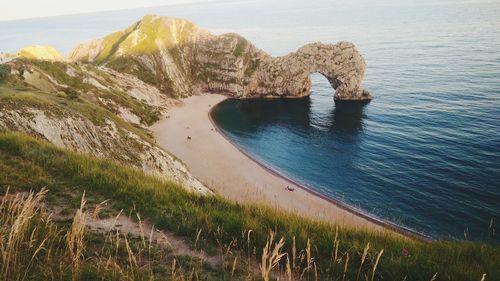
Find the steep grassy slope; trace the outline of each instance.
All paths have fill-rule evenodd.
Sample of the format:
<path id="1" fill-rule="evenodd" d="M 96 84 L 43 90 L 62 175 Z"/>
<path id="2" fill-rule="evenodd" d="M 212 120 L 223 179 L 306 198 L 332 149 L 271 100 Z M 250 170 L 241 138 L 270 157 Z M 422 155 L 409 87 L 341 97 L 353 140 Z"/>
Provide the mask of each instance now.
<path id="1" fill-rule="evenodd" d="M 0 83 L 0 128 L 24 132 L 36 137 L 47 140 L 61 147 L 68 148 L 100 157 L 106 157 L 119 161 L 124 164 L 140 168 L 151 174 L 171 179 L 194 191 L 205 193 L 210 192 L 205 186 L 193 177 L 181 162 L 156 145 L 148 130 L 142 127 L 159 119 L 161 111 L 165 111 L 169 101 L 161 95 L 157 89 L 147 85 L 136 78 L 113 72 L 108 69 L 76 65 L 60 62 L 53 62 L 33 60 L 16 60 L 9 63 L 8 67 L 11 71 L 6 80 Z"/>
<path id="2" fill-rule="evenodd" d="M 156 87 L 163 93 L 171 97 L 181 97 L 191 95 L 192 74 L 191 66 L 194 56 L 195 43 L 198 37 L 208 33 L 200 29 L 190 22 L 182 19 L 161 17 L 153 15 L 148 15 L 124 30 L 113 33 L 103 38 L 79 45 L 71 52 L 70 59 L 77 61 L 93 63 L 97 65 L 105 65 L 119 72 L 132 74 L 143 81 Z"/>
<path id="3" fill-rule="evenodd" d="M 90 281 L 157 280 L 183 281 L 188 280 L 222 280 L 224 277 L 221 270 L 200 259 L 194 251 L 179 253 L 165 238 L 165 233 L 157 230 L 150 230 L 153 235 L 147 236 L 143 229 L 153 229 L 142 220 L 137 212 L 138 223 L 133 221 L 121 212 L 115 217 L 109 217 L 110 213 L 105 201 L 98 203 L 92 202 L 96 199 L 82 196 L 80 203 L 74 206 L 75 210 L 63 209 L 57 212 L 65 203 L 56 205 L 47 198 L 47 189 L 42 189 L 36 192 L 13 193 L 8 191 L 0 196 L 0 238 L 4 241 L 0 250 L 0 280 L 16 281 L 21 280 L 86 280 Z M 59 202 L 65 202 L 62 197 Z"/>
<path id="4" fill-rule="evenodd" d="M 188 44 L 194 44 L 195 38 L 200 33 L 206 33 L 190 22 L 183 19 L 168 17 L 163 17 L 152 15 L 147 15 L 139 21 L 133 24 L 124 30 L 116 32 L 102 38 L 77 46 L 70 55 L 70 59 L 88 62 L 95 62 L 99 64 L 104 63 L 114 58 L 121 56 L 143 55 L 155 53 L 162 49 L 176 48 Z"/>
<path id="5" fill-rule="evenodd" d="M 256 262 L 262 263 L 262 255 L 270 230 L 278 237 L 284 237 L 283 253 L 288 254 L 280 259 L 279 267 L 285 272 L 287 257 L 290 262 L 290 271 L 298 280 L 301 275 L 303 280 L 313 280 L 316 273 L 319 280 L 359 280 L 386 280 L 429 280 L 437 273 L 437 280 L 479 280 L 486 273 L 486 280 L 496 280 L 500 275 L 500 247 L 480 243 L 440 241 L 425 243 L 319 223 L 265 207 L 252 205 L 244 206 L 229 202 L 216 196 L 201 196 L 187 192 L 175 184 L 144 175 L 141 171 L 121 166 L 114 162 L 98 159 L 61 149 L 19 133 L 1 132 L 0 137 L 0 168 L 2 172 L 0 187 L 4 190 L 9 186 L 15 191 L 33 189 L 38 190 L 45 186 L 50 190 L 49 198 L 68 198 L 67 193 L 81 193 L 85 190 L 88 197 L 108 198 L 116 209 L 137 210 L 159 228 L 170 230 L 194 242 L 213 253 L 218 249 L 223 252 L 227 263 L 223 269 L 227 280 L 237 279 L 232 274 L 245 277 Z M 272 242 L 271 249 L 276 247 Z M 78 206 L 78 202 L 72 204 Z"/>
<path id="6" fill-rule="evenodd" d="M 156 88 L 145 85 L 133 77 L 127 77 L 123 79 L 118 78 L 119 74 L 105 68 L 98 68 L 91 65 L 82 65 L 40 60 L 16 60 L 9 64 L 12 69 L 19 74 L 19 78 L 25 83 L 40 90 L 53 93 L 62 92 L 71 95 L 75 98 L 79 96 L 124 117 L 123 110 L 127 110 L 127 116 L 133 123 L 149 125 L 158 120 L 168 101 L 166 97 L 161 100 L 161 96 Z M 139 91 L 133 88 L 142 87 L 141 92 L 143 99 L 145 95 L 157 96 L 159 100 L 157 103 L 149 103 L 135 97 L 130 93 L 134 91 Z"/>

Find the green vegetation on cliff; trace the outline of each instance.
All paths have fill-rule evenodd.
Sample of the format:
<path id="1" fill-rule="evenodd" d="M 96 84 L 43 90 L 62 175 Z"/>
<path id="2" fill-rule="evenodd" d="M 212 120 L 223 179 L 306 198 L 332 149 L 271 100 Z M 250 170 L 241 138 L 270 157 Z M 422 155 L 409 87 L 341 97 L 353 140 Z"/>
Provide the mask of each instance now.
<path id="1" fill-rule="evenodd" d="M 79 98 L 77 94 L 72 94 L 71 88 L 66 92 L 49 93 L 28 88 L 20 88 L 0 86 L 0 110 L 5 111 L 8 109 L 12 109 L 24 111 L 30 108 L 35 108 L 40 109 L 49 114 L 58 118 L 79 114 L 98 126 L 103 125 L 106 119 L 114 121 L 121 127 L 133 132 L 149 142 L 153 142 L 150 135 L 143 130 L 134 126 L 120 118 L 113 113 L 100 106 L 90 102 L 85 99 Z"/>
<path id="2" fill-rule="evenodd" d="M 78 65 L 70 64 L 64 62 L 35 60 L 25 60 L 17 60 L 14 64 L 16 68 L 33 73 L 36 71 L 41 73 L 37 75 L 37 81 L 28 86 L 37 88 L 47 97 L 52 96 L 56 98 L 62 93 L 75 98 L 79 97 L 79 101 L 89 104 L 93 104 L 96 107 L 104 108 L 116 114 L 119 114 L 118 106 L 125 108 L 140 118 L 141 123 L 149 125 L 159 120 L 160 113 L 157 109 L 134 98 L 129 95 L 122 90 L 118 89 L 110 79 L 110 75 L 100 70 L 96 67 L 92 65 L 86 65 L 82 67 Z M 11 83 L 4 90 L 8 87 L 24 85 L 23 81 L 11 76 Z M 101 88 L 89 81 L 93 80 L 102 85 Z M 103 103 L 103 101 L 111 101 L 107 103 Z M 53 85 L 49 87 L 43 85 Z M 96 100 L 95 97 L 102 98 Z M 23 75 L 19 76 L 24 79 Z"/>
<path id="3" fill-rule="evenodd" d="M 103 43 L 102 41 L 103 48 L 99 53 L 99 54 L 95 60 L 98 64 L 102 63 L 108 60 L 117 50 L 121 42 L 126 39 L 127 35 L 131 32 L 132 28 L 129 28 L 124 31 L 119 31 L 111 34 L 103 38 Z"/>
<path id="4" fill-rule="evenodd" d="M 12 192 L 49 188 L 48 201 L 64 198 L 68 206 L 79 206 L 79 196 L 69 196 L 69 194 L 82 194 L 85 190 L 87 198 L 109 199 L 113 208 L 128 213 L 135 210 L 158 228 L 171 231 L 210 253 L 222 255 L 225 262 L 219 273 L 219 280 L 232 280 L 245 279 L 248 273 L 255 276 L 255 262 L 269 261 L 262 254 L 271 231 L 279 238 L 283 237 L 284 244 L 280 249 L 273 242 L 270 247 L 288 255 L 280 257 L 278 265 L 285 273 L 288 259 L 291 273 L 298 281 L 300 274 L 304 280 L 314 280 L 316 273 L 319 280 L 361 280 L 429 280 L 437 273 L 437 280 L 480 280 L 484 273 L 488 281 L 500 276 L 500 247 L 481 243 L 442 241 L 427 243 L 364 231 L 354 230 L 309 220 L 287 213 L 258 205 L 239 205 L 215 196 L 200 196 L 186 191 L 175 184 L 145 175 L 137 170 L 121 166 L 111 161 L 99 159 L 57 148 L 52 145 L 18 133 L 0 132 L 0 168 L 2 172 L 0 187 L 4 192 L 9 186 Z M 87 257 L 83 271 L 87 270 L 85 276 L 92 276 L 92 258 Z M 85 238 L 86 243 L 92 245 L 92 235 Z M 30 267 L 30 270 L 42 270 L 39 265 Z M 137 279 L 147 278 L 137 271 Z M 93 252 L 87 251 L 84 255 L 91 256 Z M 28 276 L 36 276 L 32 271 Z"/>
<path id="5" fill-rule="evenodd" d="M 170 78 L 163 75 L 162 71 L 152 71 L 146 67 L 133 57 L 128 56 L 126 57 L 122 57 L 116 58 L 108 62 L 107 66 L 119 72 L 123 73 L 127 73 L 133 75 L 138 78 L 144 82 L 154 86 L 158 88 L 161 92 L 169 96 L 175 97 L 176 95 L 172 86 L 172 82 Z"/>
<path id="6" fill-rule="evenodd" d="M 186 43 L 188 43 L 188 39 L 196 34 L 196 26 L 190 22 L 185 20 L 173 18 L 167 18 L 151 15 L 147 15 L 142 19 L 124 30 L 113 33 L 107 36 L 102 39 L 101 48 L 98 55 L 94 61 L 99 64 L 107 62 L 120 56 L 146 55 L 157 52 L 163 48 L 167 49 L 171 47 L 181 46 Z M 171 21 L 167 25 L 166 21 Z"/>
<path id="7" fill-rule="evenodd" d="M 10 66 L 9 66 L 5 64 L 0 64 L 0 83 L 4 82 L 10 74 Z"/>
<path id="8" fill-rule="evenodd" d="M 193 47 L 194 38 L 197 34 L 197 27 L 190 22 L 182 19 L 160 17 L 152 15 L 148 15 L 125 30 L 113 33 L 101 39 L 77 47 L 74 52 L 75 59 L 85 62 L 89 61 L 87 52 L 90 48 L 99 53 L 90 62 L 99 65 L 104 65 L 119 72 L 131 74 L 145 82 L 156 87 L 163 93 L 169 96 L 174 97 L 186 95 L 183 91 L 173 86 L 175 78 L 180 79 L 179 75 L 190 81 L 191 75 L 189 68 L 186 64 L 185 57 L 189 57 L 189 49 Z M 170 73 L 172 71 L 181 73 L 177 75 Z M 170 68 L 175 70 L 166 70 Z"/>
<path id="9" fill-rule="evenodd" d="M 57 50 L 50 46 L 36 45 L 32 45 L 34 46 L 28 46 L 21 49 L 18 53 L 19 56 L 26 59 L 39 60 L 60 61 L 64 61 L 65 59 Z"/>

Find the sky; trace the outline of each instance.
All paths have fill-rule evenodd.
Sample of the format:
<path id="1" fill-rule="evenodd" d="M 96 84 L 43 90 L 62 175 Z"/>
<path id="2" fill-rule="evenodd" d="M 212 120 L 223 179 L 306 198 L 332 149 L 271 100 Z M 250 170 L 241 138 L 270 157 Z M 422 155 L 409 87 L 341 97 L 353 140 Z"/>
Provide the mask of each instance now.
<path id="1" fill-rule="evenodd" d="M 133 0 L 80 0 L 76 1 L 72 0 L 0 0 L 0 21 L 5 21 L 21 19 L 46 17 L 73 14 L 78 14 L 94 12 L 129 9 L 184 4 L 188 4 L 212 2 L 231 2 L 231 0 Z M 341 5 L 352 5 L 353 3 L 363 5 L 369 4 L 382 5 L 389 3 L 390 5 L 413 4 L 418 3 L 420 1 L 406 0 L 364 0 L 358 1 L 340 0 Z M 500 0 L 434 0 L 437 2 L 499 2 Z M 283 0 L 283 3 L 288 2 Z"/>
<path id="2" fill-rule="evenodd" d="M 141 1 L 133 0 L 87 0 L 81 1 L 59 0 L 0 0 L 0 21 L 12 20 L 30 18 L 46 17 L 69 14 L 74 14 L 112 10 L 139 8 L 140 7 L 149 7 L 180 4 L 208 2 L 214 2 L 214 0 L 145 0 Z"/>

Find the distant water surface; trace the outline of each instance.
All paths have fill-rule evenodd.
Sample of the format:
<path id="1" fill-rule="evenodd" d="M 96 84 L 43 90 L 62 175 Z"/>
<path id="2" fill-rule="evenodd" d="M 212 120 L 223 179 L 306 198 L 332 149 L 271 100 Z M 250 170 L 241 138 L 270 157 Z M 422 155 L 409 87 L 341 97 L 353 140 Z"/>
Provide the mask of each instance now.
<path id="1" fill-rule="evenodd" d="M 208 4 L 183 5 L 16 21 L 0 22 L 0 51 L 13 52 L 27 44 L 51 44 L 66 54 L 78 43 L 99 37 L 129 25 L 149 13 L 187 18 L 216 33 L 237 32 L 247 37 L 259 47 L 274 55 L 283 55 L 311 41 L 333 42 L 347 40 L 355 43 L 367 62 L 365 86 L 376 98 L 364 107 L 354 104 L 334 104 L 332 88 L 320 74 L 312 74 L 313 87 L 310 99 L 260 101 L 225 101 L 213 112 L 216 121 L 234 141 L 266 164 L 324 194 L 356 206 L 376 215 L 440 238 L 464 238 L 500 241 L 498 234 L 492 238 L 491 222 L 497 225 L 500 215 L 500 3 L 493 1 L 276 1 L 224 1 Z"/>

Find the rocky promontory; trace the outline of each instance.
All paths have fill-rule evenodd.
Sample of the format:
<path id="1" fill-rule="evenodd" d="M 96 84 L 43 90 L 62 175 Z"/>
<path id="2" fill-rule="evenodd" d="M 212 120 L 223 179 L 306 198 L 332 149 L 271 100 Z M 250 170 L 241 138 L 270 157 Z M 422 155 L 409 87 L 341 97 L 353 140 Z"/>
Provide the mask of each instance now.
<path id="1" fill-rule="evenodd" d="M 176 18 L 147 15 L 143 19 L 124 30 L 109 35 L 103 38 L 77 46 L 70 55 L 71 60 L 96 64 L 134 75 L 145 82 L 154 85 L 162 92 L 172 97 L 183 97 L 200 92 L 218 92 L 237 98 L 247 98 L 302 97 L 310 95 L 310 74 L 316 72 L 320 73 L 327 78 L 335 91 L 335 100 L 371 100 L 371 96 L 362 86 L 366 64 L 353 43 L 343 42 L 332 44 L 313 43 L 305 45 L 294 52 L 282 57 L 272 57 L 256 47 L 243 37 L 233 33 L 214 35 L 186 20 Z"/>

